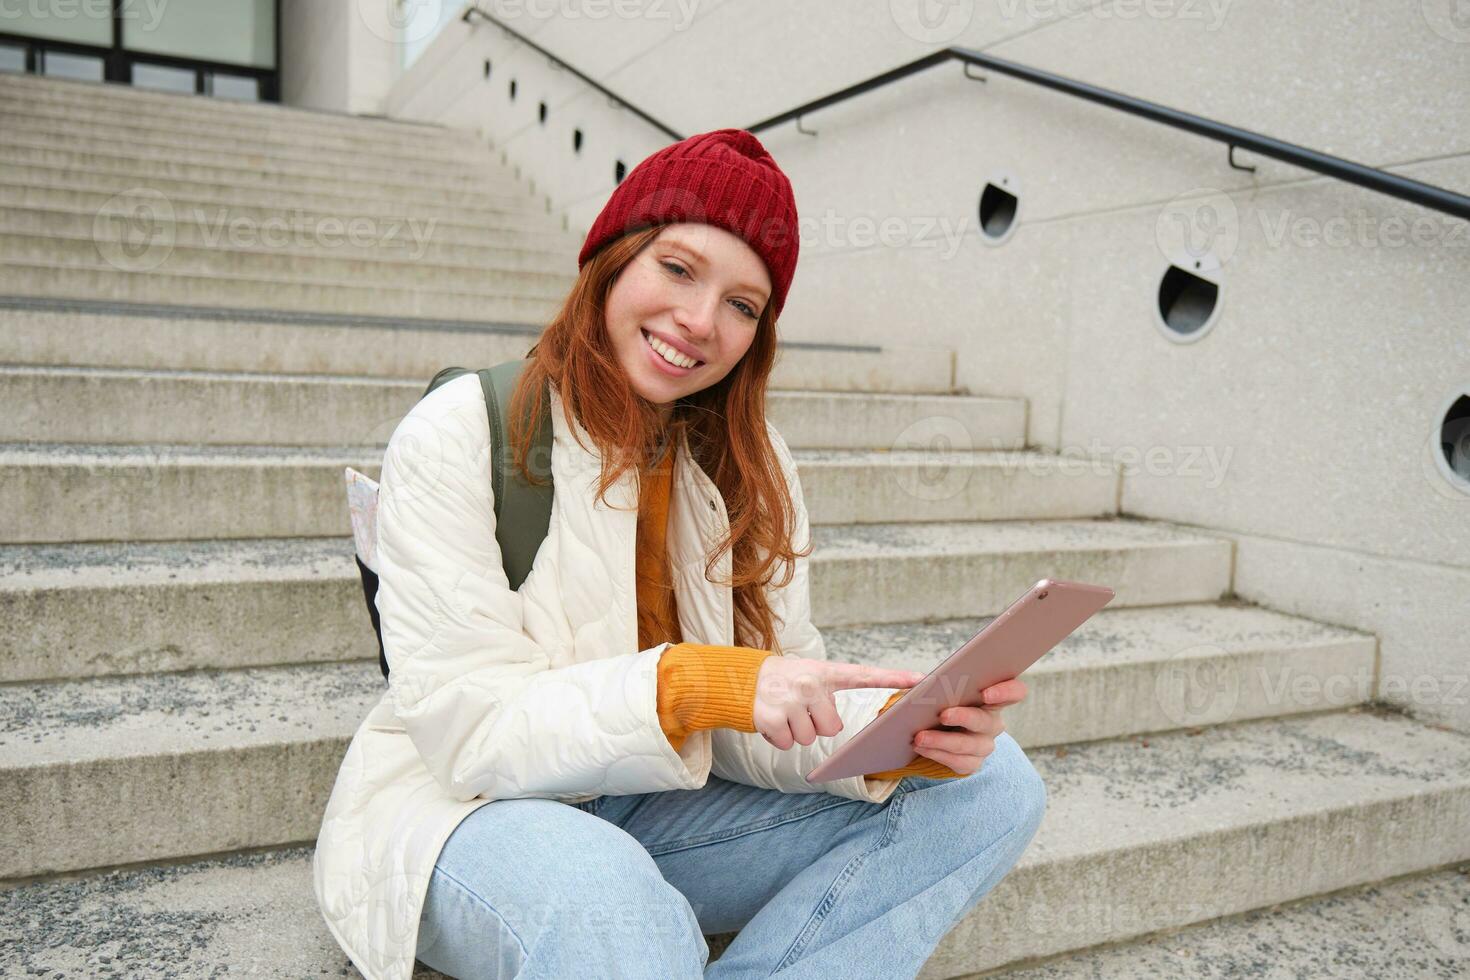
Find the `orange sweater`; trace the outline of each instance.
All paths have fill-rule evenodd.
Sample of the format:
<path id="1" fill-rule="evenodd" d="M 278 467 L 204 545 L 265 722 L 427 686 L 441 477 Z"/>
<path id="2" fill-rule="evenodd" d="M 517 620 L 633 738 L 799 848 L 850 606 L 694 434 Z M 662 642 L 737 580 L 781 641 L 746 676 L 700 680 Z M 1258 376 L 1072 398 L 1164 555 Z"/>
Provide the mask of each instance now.
<path id="1" fill-rule="evenodd" d="M 682 642 L 666 548 L 666 534 L 673 465 L 667 451 L 658 463 L 642 470 L 637 534 L 636 573 L 639 648 L 648 648 L 667 638 L 672 644 L 659 659 L 657 687 L 657 708 L 661 726 L 677 752 L 690 732 L 723 727 L 745 732 L 756 732 L 753 716 L 757 677 L 762 664 L 774 651 L 746 647 L 688 643 Z M 956 778 L 962 775 L 940 762 L 917 755 L 905 767 L 868 774 L 871 779 L 887 779 L 915 775 L 937 778 Z M 906 692 L 898 689 L 886 702 L 879 715 Z"/>

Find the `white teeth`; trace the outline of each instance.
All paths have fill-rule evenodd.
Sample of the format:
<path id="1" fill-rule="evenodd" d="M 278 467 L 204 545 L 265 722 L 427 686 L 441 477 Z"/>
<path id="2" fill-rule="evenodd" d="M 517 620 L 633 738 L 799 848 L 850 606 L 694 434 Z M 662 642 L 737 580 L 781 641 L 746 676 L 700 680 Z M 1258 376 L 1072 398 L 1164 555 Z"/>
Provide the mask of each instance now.
<path id="1" fill-rule="evenodd" d="M 643 335 L 651 347 L 667 361 L 677 366 L 688 368 L 700 362 L 681 354 L 648 333 L 644 331 Z"/>

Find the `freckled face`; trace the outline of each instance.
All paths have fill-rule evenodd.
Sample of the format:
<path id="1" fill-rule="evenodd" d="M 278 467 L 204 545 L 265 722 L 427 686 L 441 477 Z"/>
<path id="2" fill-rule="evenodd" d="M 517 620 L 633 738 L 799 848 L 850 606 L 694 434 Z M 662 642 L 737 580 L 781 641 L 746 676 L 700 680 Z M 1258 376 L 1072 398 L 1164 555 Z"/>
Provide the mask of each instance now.
<path id="1" fill-rule="evenodd" d="M 620 272 L 609 293 L 606 308 L 607 328 L 616 356 L 637 394 L 660 407 L 662 418 L 669 419 L 675 400 L 709 387 L 724 378 L 742 358 L 755 337 L 759 317 L 769 300 L 772 285 L 763 260 L 744 240 L 723 228 L 699 222 L 666 225 L 655 239 Z M 690 367 L 686 358 L 671 364 L 650 341 L 656 338 L 700 362 Z"/>

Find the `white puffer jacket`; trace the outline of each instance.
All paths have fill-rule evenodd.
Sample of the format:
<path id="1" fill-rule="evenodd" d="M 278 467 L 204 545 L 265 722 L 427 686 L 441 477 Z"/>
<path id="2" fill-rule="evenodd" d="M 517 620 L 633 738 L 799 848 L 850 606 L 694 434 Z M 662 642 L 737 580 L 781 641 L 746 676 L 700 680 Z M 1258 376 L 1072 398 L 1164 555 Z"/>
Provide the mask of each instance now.
<path id="1" fill-rule="evenodd" d="M 803 776 L 874 718 L 893 688 L 842 690 L 835 697 L 844 726 L 840 734 L 781 752 L 758 734 L 722 729 L 692 733 L 677 753 L 661 729 L 656 710 L 656 665 L 668 642 L 638 651 L 635 582 L 637 474 L 630 470 L 608 493 L 617 510 L 593 500 L 600 459 L 573 438 L 574 426 L 588 448 L 595 445 L 552 390 L 554 499 L 550 527 L 520 590 L 510 590 L 494 534 L 489 424 L 478 378 L 471 372 L 442 385 L 415 405 L 394 430 L 382 466 L 376 531 L 377 597 L 390 686 L 359 727 L 347 749 L 323 817 L 313 861 L 314 890 L 327 925 L 353 963 L 370 980 L 410 980 L 422 906 L 439 850 L 462 818 L 497 799 L 545 798 L 575 803 L 596 797 L 701 788 L 709 775 L 788 793 L 823 792 L 878 803 L 890 797 L 898 781 L 853 777 L 813 786 Z M 733 592 L 704 580 L 703 562 L 725 530 L 725 502 L 682 441 L 675 459 L 667 539 L 681 632 L 686 641 L 733 645 Z M 783 648 L 789 656 L 826 659 L 822 637 L 811 622 L 807 560 L 801 559 L 788 586 L 769 592 Z M 795 466 L 782 436 L 768 427 L 798 512 L 795 545 L 804 550 L 810 531 Z M 715 577 L 729 575 L 728 551 Z"/>

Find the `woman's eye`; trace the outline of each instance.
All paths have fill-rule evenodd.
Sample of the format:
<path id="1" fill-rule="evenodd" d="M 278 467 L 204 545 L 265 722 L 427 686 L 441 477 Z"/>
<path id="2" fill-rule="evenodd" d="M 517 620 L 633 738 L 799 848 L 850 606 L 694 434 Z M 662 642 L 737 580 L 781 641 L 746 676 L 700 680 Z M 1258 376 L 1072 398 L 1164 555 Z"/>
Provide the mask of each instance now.
<path id="1" fill-rule="evenodd" d="M 736 301 L 737 307 L 741 310 L 742 314 L 752 319 L 758 319 L 758 313 L 749 304 L 742 301 Z M 664 268 L 674 270 L 675 273 L 681 275 L 686 274 L 686 270 L 678 264 L 670 261 L 661 261 L 661 264 Z"/>

